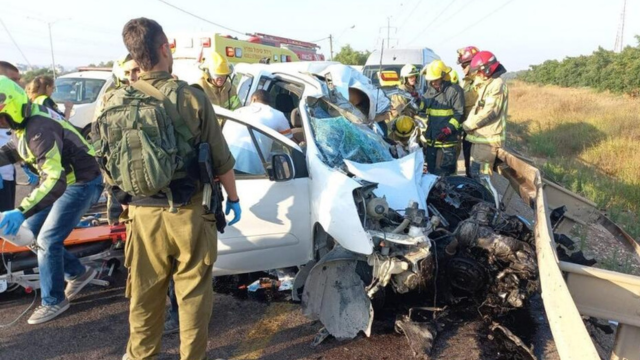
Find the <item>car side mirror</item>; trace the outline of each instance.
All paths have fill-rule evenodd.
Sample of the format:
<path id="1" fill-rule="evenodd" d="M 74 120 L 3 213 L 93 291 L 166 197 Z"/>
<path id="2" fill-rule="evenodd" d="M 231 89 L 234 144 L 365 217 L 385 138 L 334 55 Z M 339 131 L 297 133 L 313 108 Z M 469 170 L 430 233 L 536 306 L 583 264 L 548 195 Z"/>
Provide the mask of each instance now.
<path id="1" fill-rule="evenodd" d="M 270 180 L 278 182 L 283 182 L 291 180 L 295 177 L 295 172 L 292 159 L 288 154 L 273 154 L 271 162 L 271 168 L 269 172 Z"/>

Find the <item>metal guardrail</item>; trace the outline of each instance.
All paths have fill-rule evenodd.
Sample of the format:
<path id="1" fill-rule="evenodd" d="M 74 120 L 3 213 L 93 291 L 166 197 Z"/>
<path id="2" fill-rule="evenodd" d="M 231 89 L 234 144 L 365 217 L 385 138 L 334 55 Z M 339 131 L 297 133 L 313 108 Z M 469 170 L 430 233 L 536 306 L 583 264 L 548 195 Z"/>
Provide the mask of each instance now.
<path id="1" fill-rule="evenodd" d="M 542 296 L 546 313 L 558 352 L 562 360 L 600 359 L 592 340 L 585 326 L 581 315 L 619 322 L 615 342 L 611 357 L 612 360 L 640 360 L 640 277 L 568 263 L 562 263 L 558 260 L 553 233 L 563 229 L 552 229 L 549 214 L 551 205 L 566 205 L 569 211 L 567 218 L 579 223 L 603 225 L 614 237 L 628 246 L 640 256 L 640 247 L 636 241 L 599 211 L 593 203 L 543 179 L 539 171 L 530 164 L 509 152 L 501 150 L 498 156 L 503 162 L 498 172 L 507 179 L 512 187 L 535 212 L 535 236 Z"/>

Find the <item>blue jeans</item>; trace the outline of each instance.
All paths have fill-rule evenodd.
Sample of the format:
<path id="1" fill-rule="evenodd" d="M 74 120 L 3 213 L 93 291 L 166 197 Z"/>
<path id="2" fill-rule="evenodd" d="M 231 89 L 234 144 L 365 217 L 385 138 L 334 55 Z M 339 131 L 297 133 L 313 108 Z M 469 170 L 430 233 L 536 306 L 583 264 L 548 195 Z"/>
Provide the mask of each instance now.
<path id="1" fill-rule="evenodd" d="M 86 270 L 77 258 L 66 250 L 63 244 L 65 240 L 91 206 L 97 202 L 103 190 L 103 180 L 101 175 L 87 183 L 68 185 L 63 195 L 55 201 L 53 205 L 37 213 L 27 220 L 26 225 L 36 235 L 39 248 L 37 252 L 40 278 L 42 305 L 51 306 L 58 304 L 65 299 L 64 290 L 64 281 L 73 279 L 84 274 Z"/>

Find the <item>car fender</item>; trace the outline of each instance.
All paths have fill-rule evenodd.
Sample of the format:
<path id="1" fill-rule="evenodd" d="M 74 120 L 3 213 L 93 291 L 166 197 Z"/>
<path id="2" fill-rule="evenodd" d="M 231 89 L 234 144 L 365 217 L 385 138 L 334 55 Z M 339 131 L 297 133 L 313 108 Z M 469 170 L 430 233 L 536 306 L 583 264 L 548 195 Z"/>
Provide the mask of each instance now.
<path id="1" fill-rule="evenodd" d="M 373 317 L 373 307 L 370 299 L 367 295 L 364 283 L 356 271 L 358 261 L 366 261 L 366 257 L 352 252 L 340 246 L 336 246 L 333 250 L 323 257 L 312 269 L 307 278 L 302 297 L 302 305 L 304 314 L 311 319 L 320 320 L 330 334 L 339 340 L 355 338 L 361 331 L 370 336 Z"/>

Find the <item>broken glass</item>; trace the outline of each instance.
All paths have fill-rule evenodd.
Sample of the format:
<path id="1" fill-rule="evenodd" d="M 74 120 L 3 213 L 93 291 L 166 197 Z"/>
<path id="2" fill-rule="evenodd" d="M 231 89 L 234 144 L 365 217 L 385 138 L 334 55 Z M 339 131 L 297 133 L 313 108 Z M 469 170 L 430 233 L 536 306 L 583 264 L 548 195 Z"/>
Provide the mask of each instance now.
<path id="1" fill-rule="evenodd" d="M 342 116 L 337 117 L 323 118 L 311 117 L 311 123 L 315 136 L 316 143 L 325 158 L 325 163 L 330 166 L 335 167 L 342 167 L 345 159 L 360 163 L 369 164 L 394 160 L 389 151 L 389 146 L 380 136 L 364 125 L 355 124 L 348 120 Z"/>

